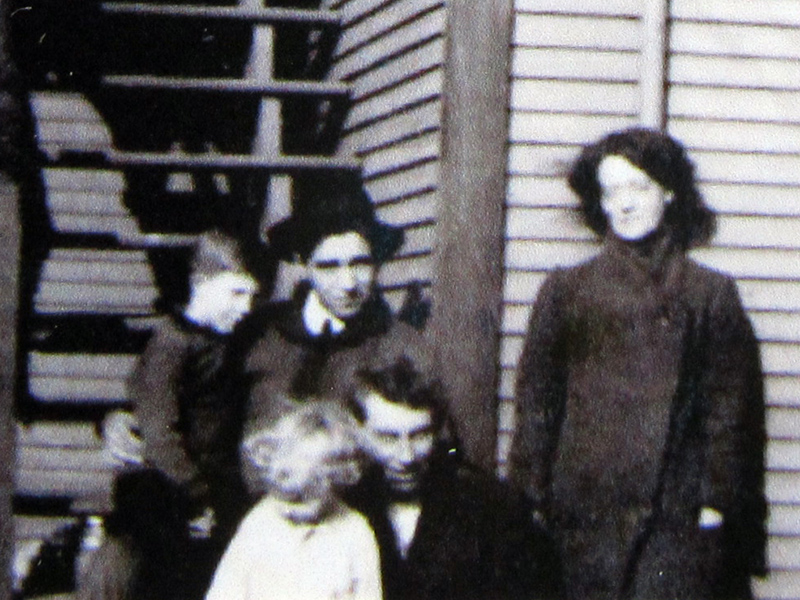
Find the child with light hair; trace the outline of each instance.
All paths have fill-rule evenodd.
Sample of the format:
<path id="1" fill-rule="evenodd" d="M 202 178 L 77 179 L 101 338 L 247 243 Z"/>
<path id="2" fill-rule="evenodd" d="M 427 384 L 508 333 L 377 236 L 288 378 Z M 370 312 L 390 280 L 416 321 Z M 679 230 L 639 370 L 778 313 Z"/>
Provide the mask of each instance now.
<path id="1" fill-rule="evenodd" d="M 378 599 L 382 597 L 378 551 L 374 535 L 365 518 L 340 501 L 338 491 L 357 482 L 361 472 L 361 454 L 356 432 L 357 425 L 344 409 L 332 402 L 312 401 L 281 417 L 274 425 L 251 436 L 244 442 L 244 453 L 262 475 L 267 493 L 244 518 L 216 570 L 205 600 L 317 600 Z"/>

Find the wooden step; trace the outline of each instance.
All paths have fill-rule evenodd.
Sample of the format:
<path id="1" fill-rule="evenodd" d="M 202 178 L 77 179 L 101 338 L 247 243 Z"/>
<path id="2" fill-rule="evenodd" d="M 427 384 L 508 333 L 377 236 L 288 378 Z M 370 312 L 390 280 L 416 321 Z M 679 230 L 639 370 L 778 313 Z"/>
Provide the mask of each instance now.
<path id="1" fill-rule="evenodd" d="M 315 96 L 326 99 L 345 101 L 349 99 L 351 92 L 351 86 L 345 83 L 325 81 L 260 81 L 255 79 L 223 78 L 189 78 L 169 76 L 141 75 L 107 75 L 102 78 L 102 84 L 110 88 L 142 90 L 160 90 L 176 92 L 228 93 L 247 94 L 281 98 L 295 96 Z"/>
<path id="2" fill-rule="evenodd" d="M 128 380 L 137 362 L 137 354 L 50 353 L 38 352 L 30 352 L 28 362 L 29 392 L 36 400 L 47 403 L 110 404 L 124 404 L 128 399 Z"/>
<path id="3" fill-rule="evenodd" d="M 56 248 L 51 251 L 43 266 L 34 302 L 36 314 L 71 314 L 144 315 L 152 314 L 158 293 L 152 268 L 144 250 L 105 250 Z"/>
<path id="4" fill-rule="evenodd" d="M 318 170 L 339 170 L 356 171 L 360 170 L 360 161 L 352 157 L 283 155 L 274 157 L 232 154 L 172 152 L 167 153 L 147 152 L 127 152 L 112 150 L 101 152 L 86 152 L 63 150 L 54 158 L 45 158 L 45 166 L 54 167 L 71 167 L 87 169 L 141 169 L 171 171 L 263 171 L 275 173 L 289 173 Z"/>
<path id="5" fill-rule="evenodd" d="M 184 18 L 208 20 L 242 21 L 263 24 L 306 24 L 317 27 L 338 28 L 341 24 L 340 13 L 329 10 L 300 9 L 269 7 L 261 7 L 253 8 L 241 6 L 229 7 L 219 6 L 178 5 L 118 2 L 107 2 L 100 5 L 102 12 L 113 15 L 126 15 L 140 17 Z"/>
<path id="6" fill-rule="evenodd" d="M 17 460 L 15 493 L 20 498 L 62 498 L 68 500 L 75 511 L 102 509 L 108 505 L 114 472 L 112 463 L 104 452 L 102 443 L 93 425 L 85 422 L 39 422 L 29 425 L 17 425 Z M 34 523 L 33 528 L 39 529 Z"/>

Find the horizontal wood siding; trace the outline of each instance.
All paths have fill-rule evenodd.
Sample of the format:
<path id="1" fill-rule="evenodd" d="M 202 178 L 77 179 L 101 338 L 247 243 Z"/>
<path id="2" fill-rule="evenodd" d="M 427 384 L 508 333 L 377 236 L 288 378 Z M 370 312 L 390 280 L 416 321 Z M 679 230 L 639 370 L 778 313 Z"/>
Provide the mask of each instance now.
<path id="1" fill-rule="evenodd" d="M 531 304 L 546 274 L 556 266 L 572 264 L 593 255 L 597 244 L 578 218 L 575 201 L 564 180 L 565 172 L 582 145 L 608 132 L 636 123 L 641 104 L 638 82 L 641 44 L 640 4 L 629 0 L 576 2 L 517 0 L 512 56 L 506 230 L 504 311 L 502 325 L 499 396 L 500 400 L 498 451 L 502 473 L 513 428 L 513 404 L 515 369 Z"/>
<path id="2" fill-rule="evenodd" d="M 712 247 L 695 253 L 699 261 L 735 276 L 760 341 L 767 387 L 769 445 L 767 454 L 768 494 L 771 502 L 768 552 L 771 575 L 755 584 L 760 598 L 800 598 L 800 529 L 800 421 L 800 315 L 797 292 L 800 279 L 800 218 L 797 199 L 800 195 L 800 110 L 800 70 L 800 11 L 795 3 L 772 0 L 732 4 L 716 0 L 699 4 L 689 0 L 673 0 L 670 39 L 668 130 L 685 143 L 697 164 L 700 181 L 710 203 L 720 215 L 719 228 Z"/>
<path id="3" fill-rule="evenodd" d="M 428 286 L 431 278 L 431 254 L 439 185 L 438 163 L 441 155 L 441 103 L 445 49 L 445 3 L 440 0 L 347 0 L 327 2 L 343 14 L 344 28 L 335 55 L 332 77 L 353 84 L 353 103 L 346 120 L 340 150 L 362 158 L 365 182 L 383 220 L 406 227 L 406 241 L 395 259 L 387 264 L 381 272 L 381 284 L 388 290 L 400 288 L 416 278 Z M 397 307 L 402 301 L 403 293 L 389 293 L 389 300 Z"/>
<path id="4" fill-rule="evenodd" d="M 800 354 L 800 171 L 800 8 L 796 2 L 781 0 L 747 2 L 672 0 L 668 44 L 667 130 L 685 143 L 694 162 L 706 201 L 719 215 L 719 228 L 710 246 L 692 253 L 698 261 L 734 276 L 761 345 L 768 406 L 767 494 L 770 501 L 769 578 L 754 581 L 758 598 L 800 599 Z M 638 123 L 643 100 L 639 95 L 640 65 L 639 2 L 617 1 L 517 0 L 517 33 L 513 52 L 505 288 L 500 383 L 501 458 L 507 450 L 513 423 L 514 379 L 531 305 L 546 275 L 555 267 L 583 261 L 596 253 L 596 241 L 581 222 L 563 175 L 583 144 L 615 129 Z"/>

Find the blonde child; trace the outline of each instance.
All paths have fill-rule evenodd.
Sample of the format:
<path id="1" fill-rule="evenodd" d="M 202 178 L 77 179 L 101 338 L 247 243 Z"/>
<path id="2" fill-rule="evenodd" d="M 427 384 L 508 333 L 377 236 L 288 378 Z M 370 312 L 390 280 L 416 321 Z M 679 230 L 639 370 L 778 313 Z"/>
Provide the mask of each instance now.
<path id="1" fill-rule="evenodd" d="M 280 418 L 275 425 L 252 436 L 245 443 L 245 454 L 263 476 L 267 493 L 244 519 L 220 562 L 205 600 L 317 600 L 378 599 L 382 597 L 378 551 L 374 536 L 365 519 L 339 500 L 338 489 L 356 483 L 360 475 L 360 454 L 353 423 L 344 411 L 335 403 L 312 401 Z"/>

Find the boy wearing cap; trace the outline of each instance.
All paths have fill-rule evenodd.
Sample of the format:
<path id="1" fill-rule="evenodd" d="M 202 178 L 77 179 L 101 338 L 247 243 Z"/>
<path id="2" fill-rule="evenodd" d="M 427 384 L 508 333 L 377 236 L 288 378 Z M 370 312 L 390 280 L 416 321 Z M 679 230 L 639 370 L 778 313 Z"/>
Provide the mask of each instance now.
<path id="1" fill-rule="evenodd" d="M 193 559 L 199 593 L 206 588 L 202 577 L 210 576 L 217 559 L 246 508 L 245 493 L 240 471 L 238 449 L 241 438 L 243 408 L 232 386 L 240 383 L 231 371 L 228 340 L 236 325 L 250 310 L 257 283 L 246 270 L 236 241 L 216 230 L 198 237 L 190 265 L 188 302 L 158 324 L 142 355 L 129 383 L 134 416 L 117 413 L 105 424 L 104 436 L 111 455 L 123 464 L 141 462 L 162 472 L 176 485 L 188 508 L 184 516 L 199 553 Z M 132 436 L 131 428 L 139 425 L 141 441 Z"/>
<path id="2" fill-rule="evenodd" d="M 190 292 L 187 304 L 164 320 L 155 331 L 140 359 L 129 385 L 136 415 L 144 442 L 144 461 L 168 474 L 188 494 L 195 517 L 207 517 L 193 521 L 197 536 L 210 536 L 212 520 L 222 529 L 234 527 L 240 515 L 234 505 L 238 499 L 234 489 L 241 488 L 238 472 L 238 447 L 241 431 L 241 408 L 233 400 L 238 395 L 230 393 L 232 378 L 226 358 L 228 336 L 240 320 L 249 312 L 257 284 L 245 269 L 236 241 L 215 231 L 200 236 L 190 267 Z"/>
<path id="3" fill-rule="evenodd" d="M 306 277 L 297 287 L 291 300 L 277 304 L 262 324 L 252 327 L 258 338 L 248 351 L 246 367 L 252 380 L 246 429 L 251 432 L 260 429 L 308 398 L 319 394 L 341 396 L 345 394 L 357 370 L 387 336 L 408 339 L 409 344 L 416 344 L 421 334 L 408 324 L 398 322 L 374 284 L 380 265 L 394 254 L 403 241 L 403 230 L 377 221 L 371 201 L 359 183 L 336 180 L 325 185 L 317 182 L 295 207 L 291 217 L 273 226 L 269 232 L 269 243 L 278 258 L 302 264 Z"/>

